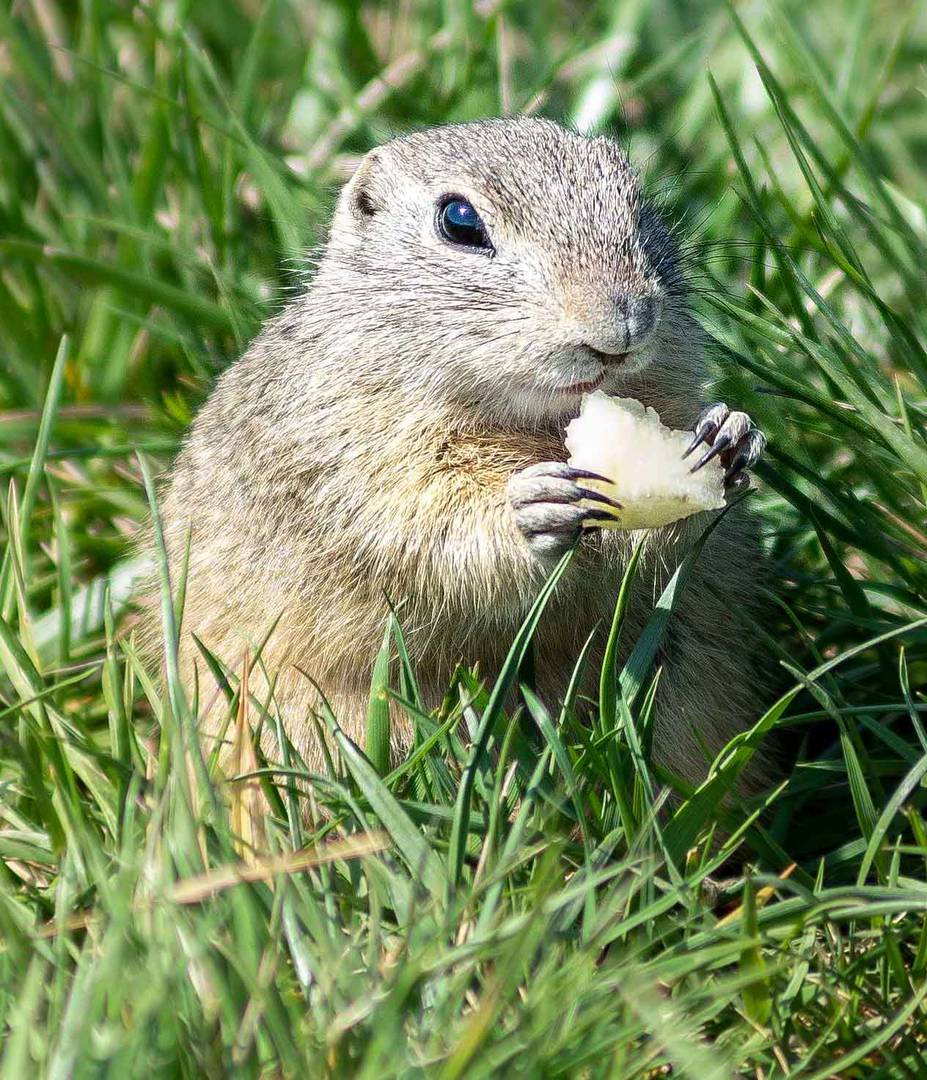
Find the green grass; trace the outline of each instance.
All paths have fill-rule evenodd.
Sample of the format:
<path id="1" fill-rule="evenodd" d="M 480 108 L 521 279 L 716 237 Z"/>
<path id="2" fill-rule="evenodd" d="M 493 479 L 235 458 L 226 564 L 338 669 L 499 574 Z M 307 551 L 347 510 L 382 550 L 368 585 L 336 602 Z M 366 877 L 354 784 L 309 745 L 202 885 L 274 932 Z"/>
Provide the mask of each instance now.
<path id="1" fill-rule="evenodd" d="M 927 12 L 916 2 L 857 0 L 850 4 L 675 2 L 332 3 L 33 1 L 0 8 L 0 463 L 6 484 L 0 600 L 0 1067 L 3 1075 L 613 1076 L 923 1077 L 927 1052 L 927 732 L 927 439 L 927 78 Z M 777 575 L 766 642 L 790 692 L 720 757 L 707 784 L 666 805 L 666 778 L 648 760 L 649 703 L 660 614 L 622 671 L 605 666 L 595 722 L 525 689 L 520 713 L 503 709 L 530 636 L 530 620 L 494 687 L 461 668 L 443 711 L 423 715 L 395 624 L 372 676 L 369 758 L 323 716 L 339 750 L 326 775 L 308 779 L 267 702 L 239 707 L 240 671 L 228 674 L 230 731 L 266 722 L 278 731 L 284 770 L 271 771 L 243 738 L 237 763 L 251 781 L 225 782 L 197 741 L 192 709 L 173 675 L 173 602 L 166 596 L 163 670 L 141 662 L 123 613 L 135 529 L 148 513 L 147 485 L 168 460 L 212 378 L 301 280 L 305 253 L 317 244 L 337 185 L 364 149 L 395 130 L 528 107 L 624 139 L 685 236 L 697 312 L 716 339 L 720 395 L 743 404 L 771 436 L 758 502 Z M 799 759 L 764 805 L 723 799 L 765 731 L 793 741 Z M 382 698 L 395 693 L 417 719 L 418 744 L 404 764 L 386 773 Z M 723 859 L 735 850 L 745 873 L 734 881 Z M 260 784 L 272 813 L 255 816 Z"/>

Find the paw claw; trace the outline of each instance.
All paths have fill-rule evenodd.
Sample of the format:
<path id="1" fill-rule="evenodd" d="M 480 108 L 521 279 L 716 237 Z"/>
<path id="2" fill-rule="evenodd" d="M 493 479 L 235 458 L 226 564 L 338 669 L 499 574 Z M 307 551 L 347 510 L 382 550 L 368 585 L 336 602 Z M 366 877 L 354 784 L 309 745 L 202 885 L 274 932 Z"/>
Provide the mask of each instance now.
<path id="1" fill-rule="evenodd" d="M 546 480 L 550 478 L 574 481 L 581 480 L 591 480 L 603 482 L 609 482 L 607 478 L 597 473 L 587 470 L 573 467 L 564 462 L 541 462 L 527 467 L 514 475 L 512 479 L 521 479 L 540 478 Z"/>
<path id="2" fill-rule="evenodd" d="M 588 488 L 579 487 L 579 491 L 583 499 L 590 501 L 596 501 L 607 505 L 617 509 L 622 509 L 623 507 L 621 503 L 605 494 Z"/>
<path id="3" fill-rule="evenodd" d="M 766 445 L 766 438 L 760 430 L 752 428 L 738 445 L 725 474 L 725 481 L 728 485 L 735 484 L 746 478 L 745 474 L 760 458 Z"/>
<path id="4" fill-rule="evenodd" d="M 740 477 L 757 462 L 766 444 L 765 438 L 746 413 L 730 410 L 724 402 L 718 402 L 703 410 L 695 423 L 693 440 L 684 453 L 682 458 L 687 458 L 699 445 L 708 444 L 708 449 L 691 468 L 690 472 L 695 472 L 719 455 L 725 470 L 725 483 L 729 486 L 739 482 Z"/>
<path id="5" fill-rule="evenodd" d="M 608 483 L 612 482 L 608 478 L 589 470 L 574 468 L 570 466 L 566 466 L 566 475 L 573 480 L 591 480 Z"/>
<path id="6" fill-rule="evenodd" d="M 541 558 L 557 557 L 570 547 L 587 527 L 599 522 L 615 521 L 615 510 L 621 506 L 611 497 L 577 482 L 581 480 L 608 482 L 606 478 L 586 470 L 575 469 L 561 462 L 538 463 L 514 474 L 509 480 L 507 492 L 515 523 L 534 553 Z"/>
<path id="7" fill-rule="evenodd" d="M 609 510 L 593 508 L 586 508 L 583 518 L 583 523 L 590 521 L 615 521 L 615 515 Z"/>
<path id="8" fill-rule="evenodd" d="M 687 458 L 698 446 L 705 442 L 712 442 L 731 413 L 726 403 L 720 402 L 707 407 L 699 416 L 694 427 L 694 437 L 691 443 L 683 455 L 683 459 Z"/>
<path id="9" fill-rule="evenodd" d="M 716 438 L 714 442 L 698 461 L 690 468 L 690 474 L 700 470 L 703 466 L 730 446 L 732 440 L 729 435 L 724 435 Z"/>
<path id="10" fill-rule="evenodd" d="M 694 450 L 706 440 L 709 428 L 697 428 L 693 439 L 683 454 L 683 459 L 688 458 L 694 451 Z"/>

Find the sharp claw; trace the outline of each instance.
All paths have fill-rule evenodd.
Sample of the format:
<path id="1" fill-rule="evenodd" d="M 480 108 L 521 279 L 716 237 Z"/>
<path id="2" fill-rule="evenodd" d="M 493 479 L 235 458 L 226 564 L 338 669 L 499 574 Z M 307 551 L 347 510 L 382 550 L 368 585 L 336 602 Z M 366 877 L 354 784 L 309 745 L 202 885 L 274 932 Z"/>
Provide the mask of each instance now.
<path id="1" fill-rule="evenodd" d="M 695 423 L 693 440 L 682 456 L 684 460 L 688 458 L 699 445 L 717 437 L 731 412 L 725 403 L 719 402 L 706 407 L 699 415 Z"/>
<path id="2" fill-rule="evenodd" d="M 705 433 L 696 432 L 695 436 L 685 451 L 682 456 L 683 460 L 689 457 L 696 448 L 703 443 L 705 437 Z"/>
<path id="3" fill-rule="evenodd" d="M 729 463 L 725 477 L 726 483 L 731 483 L 736 476 L 751 468 L 759 459 L 766 444 L 765 436 L 757 428 L 752 428 L 737 445 L 735 454 Z"/>
<path id="4" fill-rule="evenodd" d="M 582 497 L 587 500 L 600 502 L 617 509 L 623 509 L 623 505 L 616 500 L 602 493 L 582 487 L 579 488 Z"/>
<path id="5" fill-rule="evenodd" d="M 725 473 L 725 483 L 731 483 L 738 474 L 742 473 L 753 464 L 752 454 L 739 450 L 730 463 Z"/>
<path id="6" fill-rule="evenodd" d="M 710 432 L 718 426 L 710 421 L 703 421 L 695 428 L 694 438 L 682 456 L 684 460 L 701 444 L 705 442 Z"/>
<path id="7" fill-rule="evenodd" d="M 615 521 L 615 514 L 608 510 L 600 509 L 589 509 L 585 512 L 583 520 L 585 524 L 586 521 Z"/>
<path id="8" fill-rule="evenodd" d="M 612 483 L 609 479 L 597 473 L 583 469 L 567 467 L 564 472 L 565 477 L 574 480 L 592 480 L 607 483 Z"/>
<path id="9" fill-rule="evenodd" d="M 690 469 L 690 473 L 694 473 L 700 469 L 715 457 L 730 446 L 732 440 L 729 435 L 723 435 L 716 439 L 714 443 L 709 449 Z"/>

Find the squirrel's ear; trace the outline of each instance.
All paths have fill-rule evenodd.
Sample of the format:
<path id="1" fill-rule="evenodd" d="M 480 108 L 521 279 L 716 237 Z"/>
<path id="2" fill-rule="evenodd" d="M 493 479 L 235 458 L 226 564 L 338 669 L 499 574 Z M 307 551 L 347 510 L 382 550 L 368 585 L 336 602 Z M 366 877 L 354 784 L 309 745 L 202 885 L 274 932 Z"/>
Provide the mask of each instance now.
<path id="1" fill-rule="evenodd" d="M 382 164 L 376 150 L 365 155 L 349 182 L 345 193 L 349 207 L 353 216 L 362 221 L 374 217 L 383 207 L 379 190 Z"/>

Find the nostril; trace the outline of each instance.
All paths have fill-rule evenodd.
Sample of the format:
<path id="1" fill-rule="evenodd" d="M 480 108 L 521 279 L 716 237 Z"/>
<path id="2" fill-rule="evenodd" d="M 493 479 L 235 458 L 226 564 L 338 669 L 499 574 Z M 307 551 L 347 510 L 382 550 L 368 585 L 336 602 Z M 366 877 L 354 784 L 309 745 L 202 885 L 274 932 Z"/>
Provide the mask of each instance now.
<path id="1" fill-rule="evenodd" d="M 625 320 L 626 334 L 628 347 L 642 343 L 655 329 L 659 319 L 660 311 L 660 302 L 656 296 L 645 296 L 631 299 L 622 305 Z"/>

